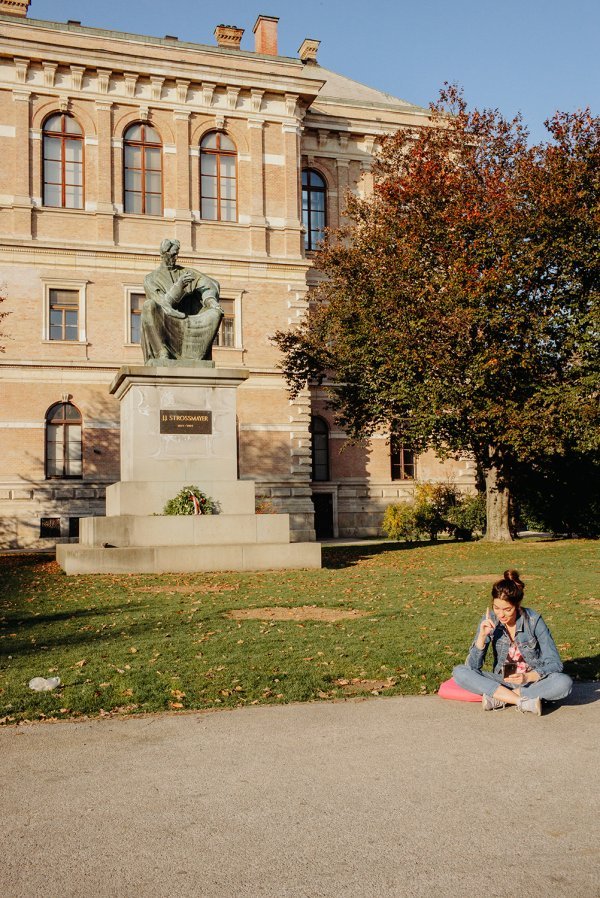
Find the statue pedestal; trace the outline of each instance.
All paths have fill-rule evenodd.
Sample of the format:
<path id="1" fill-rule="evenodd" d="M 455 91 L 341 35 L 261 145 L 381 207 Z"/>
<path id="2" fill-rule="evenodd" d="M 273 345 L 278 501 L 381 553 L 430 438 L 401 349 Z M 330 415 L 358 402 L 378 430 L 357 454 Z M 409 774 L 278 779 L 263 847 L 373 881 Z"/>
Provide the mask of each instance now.
<path id="1" fill-rule="evenodd" d="M 106 517 L 83 518 L 80 522 L 80 543 L 57 545 L 57 560 L 67 574 L 92 573 L 145 573 L 302 568 L 314 568 L 322 565 L 319 543 L 289 543 L 289 515 L 256 515 L 254 482 L 237 480 L 236 388 L 249 376 L 244 369 L 215 368 L 208 362 L 195 367 L 167 366 L 121 367 L 109 390 L 121 402 L 121 481 L 106 488 Z M 212 516 L 162 516 L 163 505 L 185 486 L 194 485 L 220 504 L 220 514 Z"/>

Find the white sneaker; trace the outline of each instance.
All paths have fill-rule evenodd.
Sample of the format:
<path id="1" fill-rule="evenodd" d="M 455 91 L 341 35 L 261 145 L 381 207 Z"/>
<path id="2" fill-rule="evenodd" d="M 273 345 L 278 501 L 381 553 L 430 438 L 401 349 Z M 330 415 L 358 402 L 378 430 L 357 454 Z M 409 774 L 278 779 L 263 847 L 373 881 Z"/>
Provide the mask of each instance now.
<path id="1" fill-rule="evenodd" d="M 541 700 L 538 696 L 537 698 L 520 698 L 516 706 L 517 710 L 523 712 L 528 712 L 538 716 L 542 716 L 542 705 Z"/>
<path id="2" fill-rule="evenodd" d="M 482 710 L 487 711 L 504 708 L 505 706 L 504 702 L 491 696 L 484 694 L 482 696 Z"/>

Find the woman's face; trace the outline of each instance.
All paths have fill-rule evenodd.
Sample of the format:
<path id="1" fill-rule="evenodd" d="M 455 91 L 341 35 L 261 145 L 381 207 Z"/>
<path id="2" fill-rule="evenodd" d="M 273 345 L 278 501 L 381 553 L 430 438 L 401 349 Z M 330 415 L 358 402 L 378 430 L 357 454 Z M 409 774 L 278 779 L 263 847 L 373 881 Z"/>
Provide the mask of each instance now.
<path id="1" fill-rule="evenodd" d="M 502 598 L 497 598 L 493 600 L 493 610 L 500 622 L 505 625 L 511 625 L 515 623 L 517 616 L 517 608 Z"/>

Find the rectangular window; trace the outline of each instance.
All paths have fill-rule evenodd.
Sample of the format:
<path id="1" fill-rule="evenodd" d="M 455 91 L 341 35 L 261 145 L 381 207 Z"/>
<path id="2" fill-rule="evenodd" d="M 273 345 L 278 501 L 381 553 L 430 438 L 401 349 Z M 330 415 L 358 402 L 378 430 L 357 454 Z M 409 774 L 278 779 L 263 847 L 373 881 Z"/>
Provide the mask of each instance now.
<path id="1" fill-rule="evenodd" d="M 70 538 L 79 538 L 79 517 L 69 517 L 69 529 L 68 534 Z"/>
<path id="2" fill-rule="evenodd" d="M 78 341 L 79 337 L 79 290 L 74 290 L 50 288 L 49 293 L 49 339 L 63 341 Z"/>
<path id="3" fill-rule="evenodd" d="M 219 301 L 225 313 L 215 340 L 214 345 L 220 347 L 227 347 L 232 348 L 236 346 L 235 335 L 235 300 L 221 299 Z"/>
<path id="4" fill-rule="evenodd" d="M 129 342 L 133 344 L 140 344 L 141 340 L 141 313 L 142 307 L 146 299 L 145 293 L 137 292 L 129 292 L 129 307 L 130 325 Z"/>
<path id="5" fill-rule="evenodd" d="M 40 538 L 59 538 L 61 535 L 60 517 L 42 517 L 40 520 Z"/>
<path id="6" fill-rule="evenodd" d="M 415 456 L 414 452 L 403 447 L 396 447 L 392 446 L 391 453 L 391 481 L 406 480 L 411 480 L 415 478 Z"/>
<path id="7" fill-rule="evenodd" d="M 42 340 L 55 342 L 86 343 L 86 306 L 87 280 L 77 280 L 69 278 L 41 278 L 42 290 L 43 313 Z"/>

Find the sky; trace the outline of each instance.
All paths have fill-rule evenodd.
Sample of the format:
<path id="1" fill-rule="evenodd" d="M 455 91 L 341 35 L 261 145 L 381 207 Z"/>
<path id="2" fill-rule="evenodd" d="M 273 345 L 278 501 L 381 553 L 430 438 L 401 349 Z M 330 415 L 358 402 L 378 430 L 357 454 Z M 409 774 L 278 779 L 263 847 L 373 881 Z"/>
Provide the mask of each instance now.
<path id="1" fill-rule="evenodd" d="M 258 14 L 279 17 L 279 54 L 294 57 L 305 37 L 321 40 L 317 61 L 324 67 L 421 106 L 428 106 L 446 81 L 461 85 L 470 108 L 497 107 L 508 119 L 520 111 L 534 143 L 546 137 L 543 122 L 557 110 L 570 111 L 589 106 L 595 115 L 600 115 L 600 0 L 367 0 L 222 0 L 217 4 L 203 0 L 128 0 L 120 3 L 94 0 L 32 0 L 28 16 L 55 21 L 79 20 L 82 25 L 163 37 L 167 33 L 198 43 L 214 45 L 213 29 L 219 24 L 232 24 L 245 29 L 241 48 L 254 49 L 253 27 Z"/>

